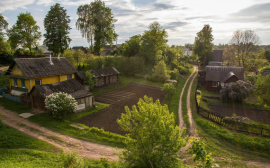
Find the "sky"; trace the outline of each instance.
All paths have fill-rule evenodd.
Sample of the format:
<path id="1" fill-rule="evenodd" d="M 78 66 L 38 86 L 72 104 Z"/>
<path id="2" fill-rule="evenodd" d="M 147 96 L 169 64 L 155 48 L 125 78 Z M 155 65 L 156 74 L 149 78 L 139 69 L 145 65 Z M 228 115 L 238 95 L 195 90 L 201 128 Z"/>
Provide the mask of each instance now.
<path id="1" fill-rule="evenodd" d="M 139 34 L 143 34 L 145 30 L 148 30 L 149 25 L 155 21 L 159 22 L 163 28 L 168 32 L 168 45 L 183 45 L 186 43 L 193 43 L 197 33 L 202 29 L 205 24 L 209 24 L 212 28 L 215 45 L 228 43 L 232 36 L 234 31 L 252 29 L 260 38 L 262 45 L 270 45 L 270 0 L 104 0 L 106 7 L 110 7 L 114 16 L 117 21 L 115 24 L 115 30 L 118 35 L 118 40 L 113 43 L 121 44 L 133 36 Z M 79 5 L 88 4 L 94 0 L 7 0 L 0 0 L 0 13 L 5 17 L 9 24 L 9 29 L 16 22 L 17 16 L 21 13 L 30 12 L 36 21 L 38 26 L 40 27 L 40 31 L 44 34 L 44 28 L 43 21 L 51 6 L 58 3 L 67 10 L 67 14 L 70 16 L 71 22 L 70 21 L 71 30 L 69 35 L 71 39 L 70 47 L 79 46 L 89 47 L 87 40 L 81 36 L 80 32 L 76 28 L 75 24 L 78 17 L 76 13 Z M 44 39 L 44 37 L 40 41 L 40 46 Z"/>

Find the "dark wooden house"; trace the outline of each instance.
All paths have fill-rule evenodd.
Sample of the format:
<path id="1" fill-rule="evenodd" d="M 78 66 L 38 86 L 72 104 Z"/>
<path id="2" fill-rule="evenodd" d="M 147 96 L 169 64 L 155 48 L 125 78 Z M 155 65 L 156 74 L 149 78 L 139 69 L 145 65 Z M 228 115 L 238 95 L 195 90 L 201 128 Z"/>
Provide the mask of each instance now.
<path id="1" fill-rule="evenodd" d="M 74 111 L 79 111 L 91 108 L 94 104 L 94 99 L 92 95 L 89 91 L 85 90 L 83 86 L 75 79 L 70 79 L 68 80 L 56 83 L 40 85 L 35 85 L 32 89 L 29 94 L 31 98 L 32 106 L 33 108 L 37 108 L 42 110 L 46 110 L 45 106 L 45 102 L 46 96 L 56 92 L 63 92 L 69 94 L 73 97 L 74 97 L 78 104 L 78 108 Z"/>
<path id="2" fill-rule="evenodd" d="M 102 69 L 93 70 L 92 69 L 93 77 L 97 78 L 96 85 L 94 86 L 102 86 L 107 85 L 113 83 L 119 82 L 119 77 L 117 76 L 121 73 L 114 67 L 111 67 Z M 81 84 L 85 85 L 84 79 L 85 79 L 86 72 L 85 71 L 81 71 L 76 73 L 76 78 Z"/>
<path id="3" fill-rule="evenodd" d="M 244 80 L 244 72 L 243 67 L 239 67 L 223 66 L 206 66 L 206 75 L 205 77 L 206 89 L 212 91 L 218 91 L 225 85 L 232 82 L 236 82 L 238 80 Z"/>

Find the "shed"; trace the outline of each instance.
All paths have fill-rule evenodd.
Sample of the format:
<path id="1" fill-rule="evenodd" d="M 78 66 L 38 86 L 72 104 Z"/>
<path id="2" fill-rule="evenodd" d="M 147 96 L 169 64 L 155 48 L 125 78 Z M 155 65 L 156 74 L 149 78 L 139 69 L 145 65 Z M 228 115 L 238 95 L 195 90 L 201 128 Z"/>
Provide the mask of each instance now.
<path id="1" fill-rule="evenodd" d="M 232 82 L 236 82 L 238 80 L 244 80 L 244 72 L 243 67 L 222 66 L 208 66 L 210 65 L 206 66 L 206 74 L 205 78 L 206 84 L 206 89 L 209 90 L 218 91 L 225 85 Z"/>
<path id="2" fill-rule="evenodd" d="M 75 79 L 70 79 L 68 80 L 56 83 L 40 85 L 35 85 L 31 90 L 29 94 L 31 98 L 32 106 L 34 108 L 43 109 L 41 110 L 46 110 L 45 106 L 45 102 L 46 96 L 56 92 L 63 92 L 69 94 L 74 97 L 78 104 L 78 108 L 74 111 L 79 111 L 91 108 L 94 104 L 94 99 L 92 95 L 89 91 L 85 90 L 83 86 Z"/>
<path id="3" fill-rule="evenodd" d="M 119 76 L 117 76 L 121 73 L 114 67 L 111 67 L 102 69 L 92 70 L 93 76 L 93 77 L 97 78 L 96 85 L 97 86 L 102 86 L 107 85 L 113 83 L 119 82 Z M 85 84 L 84 80 L 86 76 L 85 77 L 86 73 L 85 71 L 81 71 L 76 73 L 76 78 L 81 84 Z"/>

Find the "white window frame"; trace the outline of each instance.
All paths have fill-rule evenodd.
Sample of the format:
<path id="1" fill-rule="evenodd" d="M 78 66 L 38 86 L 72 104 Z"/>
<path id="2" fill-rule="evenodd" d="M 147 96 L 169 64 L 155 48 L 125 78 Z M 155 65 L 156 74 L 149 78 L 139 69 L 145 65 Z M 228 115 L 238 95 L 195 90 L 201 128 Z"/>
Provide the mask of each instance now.
<path id="1" fill-rule="evenodd" d="M 67 77 L 67 79 L 72 79 L 72 74 L 68 74 Z"/>
<path id="2" fill-rule="evenodd" d="M 42 85 L 42 80 L 40 79 L 36 79 L 35 81 L 35 85 L 40 85 Z M 38 84 L 37 83 L 37 81 L 40 81 L 40 83 Z"/>

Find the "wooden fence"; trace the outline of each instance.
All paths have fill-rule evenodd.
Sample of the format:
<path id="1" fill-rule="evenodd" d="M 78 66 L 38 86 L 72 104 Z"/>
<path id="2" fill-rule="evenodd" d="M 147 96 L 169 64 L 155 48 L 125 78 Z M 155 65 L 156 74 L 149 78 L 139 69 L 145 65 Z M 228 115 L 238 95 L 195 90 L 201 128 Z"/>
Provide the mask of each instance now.
<path id="1" fill-rule="evenodd" d="M 242 133 L 249 135 L 252 135 L 264 137 L 269 137 L 270 139 L 270 129 L 265 127 L 265 126 L 257 124 L 245 122 L 239 122 L 235 120 L 229 119 L 223 116 L 221 116 L 201 107 L 198 105 L 197 96 L 197 90 L 195 93 L 195 99 L 197 111 L 198 114 L 207 119 L 214 122 L 219 125 L 224 127 L 230 130 L 233 130 L 237 132 Z M 197 86 L 196 91 L 198 88 Z"/>

